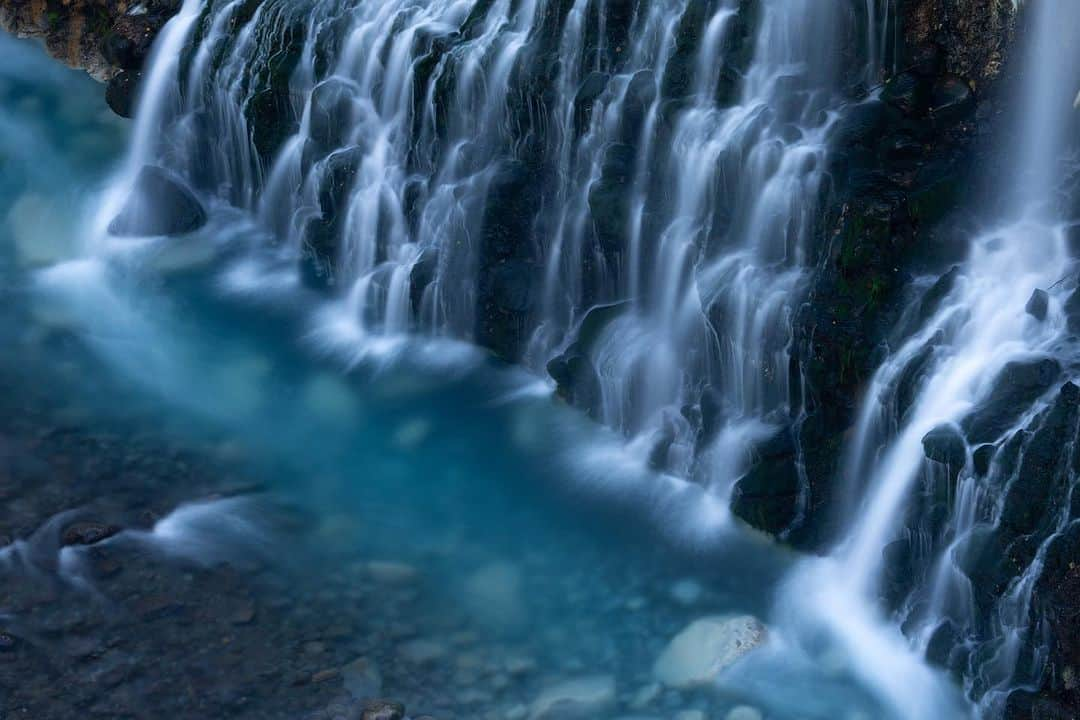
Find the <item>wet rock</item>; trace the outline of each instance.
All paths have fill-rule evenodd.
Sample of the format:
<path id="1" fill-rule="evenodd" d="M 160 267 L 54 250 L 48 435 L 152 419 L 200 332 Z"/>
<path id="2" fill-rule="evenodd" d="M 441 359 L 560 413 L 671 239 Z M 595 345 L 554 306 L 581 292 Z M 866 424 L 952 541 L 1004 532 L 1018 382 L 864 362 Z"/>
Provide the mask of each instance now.
<path id="1" fill-rule="evenodd" d="M 956 427 L 951 424 L 942 424 L 929 431 L 922 439 L 922 443 L 925 456 L 930 460 L 944 464 L 954 469 L 962 468 L 966 462 L 967 454 L 967 446 L 962 435 Z"/>
<path id="2" fill-rule="evenodd" d="M 1041 323 L 1047 318 L 1049 297 L 1047 291 L 1040 289 L 1035 289 L 1025 307 L 1025 311 Z"/>
<path id="3" fill-rule="evenodd" d="M 351 126 L 354 104 L 355 85 L 343 77 L 335 76 L 320 83 L 312 90 L 310 98 L 309 127 L 309 135 L 320 154 L 342 145 Z"/>
<path id="4" fill-rule="evenodd" d="M 984 444 L 976 448 L 973 453 L 973 468 L 978 476 L 983 477 L 989 472 L 990 466 L 996 451 L 996 446 L 992 444 Z"/>
<path id="5" fill-rule="evenodd" d="M 1031 430 L 1032 434 L 1021 455 L 1019 468 L 1013 481 L 1007 487 L 1003 500 L 1000 523 L 1017 534 L 1028 534 L 1043 526 L 1055 524 L 1060 511 L 1060 505 L 1068 497 L 1070 444 L 1076 434 L 1077 418 L 1080 413 L 1080 387 L 1069 381 L 1062 386 L 1054 402 Z"/>
<path id="6" fill-rule="evenodd" d="M 521 587 L 522 583 L 520 571 L 513 565 L 505 562 L 497 562 L 482 568 L 474 573 L 466 580 L 465 589 L 467 606 L 477 621 L 504 629 L 516 627 L 526 620 L 525 605 Z"/>
<path id="7" fill-rule="evenodd" d="M 793 435 L 789 429 L 784 428 L 753 450 L 758 459 L 749 472 L 736 482 L 732 495 L 731 506 L 733 513 L 754 527 L 773 534 L 779 534 L 789 527 L 797 517 L 800 491 L 800 481 L 796 464 L 796 450 Z"/>
<path id="8" fill-rule="evenodd" d="M 763 643 L 766 637 L 766 628 L 758 619 L 748 615 L 736 616 L 709 616 L 694 621 L 675 636 L 657 659 L 653 667 L 653 675 L 660 682 L 670 687 L 689 688 L 710 683 L 725 669 Z"/>
<path id="9" fill-rule="evenodd" d="M 345 689 L 353 697 L 357 699 L 369 699 L 376 698 L 381 694 L 383 681 L 378 666 L 372 661 L 366 658 L 359 658 L 342 667 L 341 672 Z"/>
<path id="10" fill-rule="evenodd" d="M 751 706 L 741 705 L 730 710 L 725 716 L 725 720 L 763 720 L 763 715 L 759 710 Z"/>
<path id="11" fill-rule="evenodd" d="M 408 662 L 419 665 L 432 663 L 446 656 L 448 650 L 443 644 L 428 640 L 419 639 L 403 643 L 399 649 L 399 655 Z"/>
<path id="12" fill-rule="evenodd" d="M 105 96 L 106 102 L 110 109 L 120 117 L 131 119 L 135 116 L 137 105 L 137 96 L 142 76 L 141 72 L 125 70 L 110 78 L 106 85 Z"/>
<path id="13" fill-rule="evenodd" d="M 143 167 L 122 210 L 109 224 L 109 232 L 116 236 L 137 236 L 180 235 L 192 232 L 203 226 L 207 220 L 206 212 L 193 193 L 169 172 L 161 168 L 147 165 Z"/>
<path id="14" fill-rule="evenodd" d="M 134 604 L 133 610 L 140 619 L 148 620 L 160 618 L 178 611 L 182 606 L 180 602 L 171 596 L 163 594 L 154 594 L 138 598 Z"/>
<path id="15" fill-rule="evenodd" d="M 532 703 L 529 716 L 530 720 L 584 720 L 594 718 L 610 710 L 615 703 L 616 691 L 614 676 L 608 675 L 596 675 L 569 680 L 550 687 L 541 693 Z"/>
<path id="16" fill-rule="evenodd" d="M 93 522 L 78 522 L 66 527 L 63 531 L 61 537 L 61 542 L 63 546 L 82 545 L 91 545 L 102 541 L 120 532 L 121 528 L 117 526 Z"/>
<path id="17" fill-rule="evenodd" d="M 699 602 L 703 596 L 704 590 L 699 582 L 691 578 L 685 578 L 678 581 L 671 587 L 670 594 L 671 598 L 676 602 L 685 606 L 690 606 Z"/>
<path id="18" fill-rule="evenodd" d="M 1051 358 L 1014 361 L 1006 364 L 993 383 L 993 391 L 976 411 L 964 421 L 963 426 L 969 441 L 976 443 L 992 442 L 1012 426 L 1033 402 L 1048 391 L 1060 375 L 1061 367 L 1057 361 Z"/>
<path id="19" fill-rule="evenodd" d="M 634 695 L 629 704 L 632 709 L 640 709 L 646 707 L 654 702 L 661 694 L 663 688 L 660 684 L 654 682 L 641 687 Z"/>
<path id="20" fill-rule="evenodd" d="M 314 673 L 311 677 L 311 682 L 314 684 L 318 684 L 332 681 L 340 678 L 341 674 L 337 668 L 328 668 Z"/>
<path id="21" fill-rule="evenodd" d="M 955 75 L 948 74 L 936 80 L 931 91 L 929 111 L 935 122 L 950 123 L 959 121 L 971 115 L 976 105 L 974 93 L 967 81 Z"/>
<path id="22" fill-rule="evenodd" d="M 927 110 L 930 99 L 930 88 L 925 78 L 910 72 L 904 72 L 890 79 L 886 84 L 881 95 L 882 100 L 909 116 L 919 116 Z"/>
<path id="23" fill-rule="evenodd" d="M 414 566 L 403 563 L 390 561 L 370 561 L 366 567 L 367 571 L 371 578 L 377 582 L 392 585 L 404 585 L 416 581 L 419 577 L 419 572 Z"/>
<path id="24" fill-rule="evenodd" d="M 360 720 L 402 720 L 405 716 L 405 706 L 398 702 L 387 700 L 376 700 L 366 703 L 360 717 Z"/>
<path id="25" fill-rule="evenodd" d="M 112 26 L 102 44 L 102 54 L 109 63 L 125 70 L 137 70 L 142 67 L 149 54 L 158 29 L 157 24 L 145 15 L 126 15 L 117 20 Z"/>

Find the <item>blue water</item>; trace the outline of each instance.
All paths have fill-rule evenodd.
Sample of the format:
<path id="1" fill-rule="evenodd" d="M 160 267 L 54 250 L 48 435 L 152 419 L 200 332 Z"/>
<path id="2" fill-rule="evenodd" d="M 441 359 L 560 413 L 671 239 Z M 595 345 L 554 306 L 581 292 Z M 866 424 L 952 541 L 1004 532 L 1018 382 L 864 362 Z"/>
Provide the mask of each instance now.
<path id="1" fill-rule="evenodd" d="M 466 665 L 452 648 L 437 666 L 404 678 L 385 667 L 386 685 L 417 712 L 440 702 L 438 717 L 504 717 L 509 708 L 529 703 L 548 682 L 599 673 L 615 675 L 619 700 L 612 717 L 664 717 L 696 707 L 719 719 L 735 705 L 750 704 L 776 720 L 805 720 L 886 716 L 826 638 L 797 646 L 777 628 L 766 645 L 723 676 L 715 688 L 663 692 L 639 709 L 630 700 L 651 683 L 650 666 L 671 637 L 696 617 L 748 611 L 772 625 L 774 590 L 797 558 L 734 522 L 721 501 L 685 481 L 650 473 L 624 458 L 621 440 L 551 398 L 551 388 L 535 377 L 452 342 L 417 342 L 356 352 L 326 345 L 307 322 L 314 300 L 284 282 L 279 296 L 245 294 L 245 273 L 273 273 L 273 257 L 256 269 L 244 248 L 252 237 L 221 237 L 212 227 L 198 237 L 130 247 L 104 262 L 83 243 L 97 199 L 122 157 L 129 127 L 107 113 L 99 87 L 80 73 L 59 68 L 34 46 L 0 37 L 0 154 L 0 244 L 4 293 L 3 333 L 27 359 L 20 380 L 64 391 L 54 402 L 75 418 L 123 426 L 149 422 L 178 443 L 218 451 L 261 485 L 244 511 L 259 530 L 250 536 L 218 539 L 286 569 L 298 593 L 341 587 L 355 568 L 372 561 L 407 563 L 420 578 L 414 605 L 382 609 L 417 635 L 450 648 L 452 634 L 471 633 L 479 656 L 530 658 L 536 667 L 505 682 L 481 675 L 469 684 L 444 667 Z M 288 530 L 275 525 L 269 505 L 291 507 L 305 522 Z M 515 588 L 510 598 L 477 597 L 484 577 Z M 57 354 L 40 340 L 60 333 L 75 340 L 77 350 Z M 229 523 L 230 503 L 210 525 Z"/>

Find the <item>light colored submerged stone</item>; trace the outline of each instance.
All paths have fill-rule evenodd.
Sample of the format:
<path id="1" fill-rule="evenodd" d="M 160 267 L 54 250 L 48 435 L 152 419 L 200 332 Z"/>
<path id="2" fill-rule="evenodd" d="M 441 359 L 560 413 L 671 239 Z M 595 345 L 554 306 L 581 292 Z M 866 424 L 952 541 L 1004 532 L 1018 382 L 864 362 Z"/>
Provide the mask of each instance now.
<path id="1" fill-rule="evenodd" d="M 340 668 L 345 690 L 355 699 L 368 699 L 380 697 L 382 691 L 382 676 L 376 664 L 366 658 L 359 658 Z"/>
<path id="2" fill-rule="evenodd" d="M 77 250 L 72 228 L 63 221 L 64 214 L 51 202 L 43 196 L 33 193 L 26 193 L 19 197 L 11 207 L 6 219 L 14 240 L 15 248 L 20 264 L 25 267 L 40 267 L 72 258 Z"/>
<path id="3" fill-rule="evenodd" d="M 685 606 L 690 606 L 699 602 L 704 594 L 704 590 L 701 584 L 697 581 L 691 578 L 685 578 L 676 582 L 672 587 L 670 591 L 670 595 L 675 602 Z"/>
<path id="4" fill-rule="evenodd" d="M 616 693 L 615 678 L 610 675 L 593 675 L 570 680 L 553 685 L 543 692 L 533 701 L 529 716 L 530 720 L 582 720 L 594 718 L 599 714 L 609 711 L 615 705 Z"/>
<path id="5" fill-rule="evenodd" d="M 431 423 L 423 418 L 414 418 L 400 425 L 393 434 L 391 439 L 394 446 L 401 450 L 411 450 L 416 448 L 428 438 L 432 429 Z"/>
<path id="6" fill-rule="evenodd" d="M 512 563 L 498 562 L 486 566 L 473 573 L 465 582 L 466 603 L 471 613 L 477 621 L 497 628 L 508 628 L 517 626 L 524 622 L 526 615 L 525 606 L 521 587 L 522 583 L 520 571 Z"/>
<path id="7" fill-rule="evenodd" d="M 725 720 L 763 720 L 763 715 L 759 710 L 753 707 L 745 705 L 740 705 L 730 710 L 725 716 Z"/>
<path id="8" fill-rule="evenodd" d="M 371 578 L 377 582 L 392 585 L 399 585 L 411 583 L 419 577 L 419 573 L 416 568 L 405 563 L 390 561 L 370 561 L 366 567 L 367 571 Z"/>
<path id="9" fill-rule="evenodd" d="M 346 382 L 339 377 L 329 373 L 318 373 L 311 376 L 304 385 L 303 394 L 305 406 L 318 417 L 337 422 L 345 422 L 356 419 L 359 413 L 358 407 L 352 390 Z"/>
<path id="10" fill-rule="evenodd" d="M 638 690 L 630 701 L 629 706 L 633 709 L 637 710 L 645 707 L 651 704 L 658 698 L 662 691 L 662 686 L 658 683 L 653 682 L 642 687 Z"/>
<path id="11" fill-rule="evenodd" d="M 704 711 L 694 709 L 690 710 L 686 710 L 675 713 L 674 720 L 707 720 L 707 717 Z"/>
<path id="12" fill-rule="evenodd" d="M 670 687 L 687 688 L 710 683 L 725 669 L 749 652 L 763 643 L 766 636 L 766 628 L 757 618 L 747 615 L 735 616 L 708 616 L 696 620 L 675 636 L 657 659 L 653 668 L 654 677 L 660 682 Z"/>
<path id="13" fill-rule="evenodd" d="M 447 652 L 446 646 L 438 642 L 424 639 L 415 639 L 402 644 L 399 649 L 400 656 L 405 660 L 414 664 L 424 664 L 431 663 L 446 656 Z"/>

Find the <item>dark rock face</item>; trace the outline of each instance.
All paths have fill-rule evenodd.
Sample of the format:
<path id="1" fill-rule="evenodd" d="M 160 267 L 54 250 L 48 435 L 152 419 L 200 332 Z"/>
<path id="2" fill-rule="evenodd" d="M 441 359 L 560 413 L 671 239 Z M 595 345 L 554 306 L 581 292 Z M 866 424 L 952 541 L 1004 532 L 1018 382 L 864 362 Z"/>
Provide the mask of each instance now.
<path id="1" fill-rule="evenodd" d="M 136 71 L 123 70 L 109 79 L 106 85 L 105 97 L 108 105 L 117 115 L 129 119 L 134 117 L 137 106 L 137 93 L 142 74 Z"/>
<path id="2" fill-rule="evenodd" d="M 206 212 L 192 192 L 166 171 L 154 166 L 145 166 L 139 173 L 128 199 L 119 214 L 110 222 L 109 233 L 119 236 L 137 236 L 180 235 L 192 232 L 203 226 L 207 220 Z"/>
<path id="3" fill-rule="evenodd" d="M 1024 310 L 1040 322 L 1044 321 L 1047 315 L 1049 298 L 1048 293 L 1044 290 L 1040 289 L 1036 289 L 1027 303 Z"/>
<path id="4" fill-rule="evenodd" d="M 933 429 L 921 439 L 926 457 L 936 462 L 942 463 L 955 469 L 961 468 L 966 461 L 967 447 L 963 437 L 953 425 L 942 425 Z"/>

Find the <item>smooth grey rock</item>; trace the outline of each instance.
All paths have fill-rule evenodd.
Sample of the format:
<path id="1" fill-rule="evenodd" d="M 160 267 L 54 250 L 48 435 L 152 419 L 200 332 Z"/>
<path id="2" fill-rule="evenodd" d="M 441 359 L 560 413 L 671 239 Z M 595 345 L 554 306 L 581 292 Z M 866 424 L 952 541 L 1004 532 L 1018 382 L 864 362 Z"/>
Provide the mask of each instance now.
<path id="1" fill-rule="evenodd" d="M 710 683 L 725 669 L 764 642 L 767 632 L 765 627 L 757 618 L 747 615 L 733 616 L 708 616 L 696 620 L 675 636 L 657 659 L 653 668 L 653 676 L 667 687 L 689 688 Z"/>

